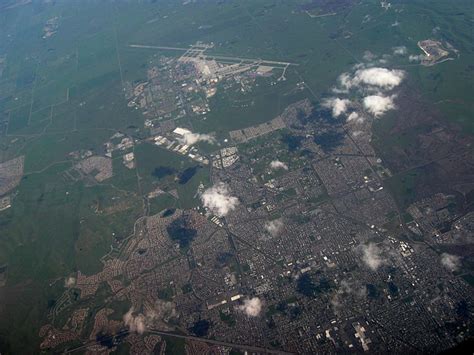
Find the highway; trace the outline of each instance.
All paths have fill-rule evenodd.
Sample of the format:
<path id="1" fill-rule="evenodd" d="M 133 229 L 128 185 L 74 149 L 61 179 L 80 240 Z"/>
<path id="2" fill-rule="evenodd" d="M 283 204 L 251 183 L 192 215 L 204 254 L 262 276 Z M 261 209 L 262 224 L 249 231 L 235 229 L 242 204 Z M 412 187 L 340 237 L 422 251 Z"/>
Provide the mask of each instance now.
<path id="1" fill-rule="evenodd" d="M 265 354 L 288 355 L 293 354 L 288 352 L 276 350 L 272 350 L 260 347 L 247 345 L 235 344 L 227 342 L 215 340 L 207 339 L 189 335 L 184 335 L 153 329 L 149 329 L 143 334 L 153 334 L 162 336 L 166 336 L 184 339 L 197 341 L 204 342 L 210 344 L 229 347 L 256 353 Z M 63 352 L 66 354 L 77 352 L 85 349 L 89 346 L 97 344 L 97 340 L 91 340 L 79 346 L 69 349 L 67 349 Z M 131 333 L 129 330 L 122 330 L 116 334 L 105 337 L 101 340 L 108 340 L 113 338 L 119 336 L 119 337 L 127 335 Z"/>

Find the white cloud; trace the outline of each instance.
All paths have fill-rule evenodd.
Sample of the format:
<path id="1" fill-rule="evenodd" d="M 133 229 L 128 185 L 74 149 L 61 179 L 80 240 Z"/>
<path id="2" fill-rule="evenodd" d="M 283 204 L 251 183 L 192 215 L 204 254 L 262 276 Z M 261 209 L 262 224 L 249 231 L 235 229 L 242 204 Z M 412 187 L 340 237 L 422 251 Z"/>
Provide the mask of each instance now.
<path id="1" fill-rule="evenodd" d="M 365 121 L 365 117 L 358 115 L 360 114 L 354 111 L 350 113 L 347 119 L 347 122 L 351 122 L 362 123 Z"/>
<path id="2" fill-rule="evenodd" d="M 353 132 L 352 131 L 352 135 L 353 137 L 357 137 L 363 134 L 365 132 L 358 130 Z"/>
<path id="3" fill-rule="evenodd" d="M 458 271 L 461 265 L 461 260 L 458 256 L 446 253 L 441 254 L 441 261 L 442 265 L 450 271 L 453 272 Z"/>
<path id="4" fill-rule="evenodd" d="M 425 57 L 426 56 L 421 54 L 419 55 L 409 55 L 409 61 L 412 62 L 418 62 L 422 61 Z"/>
<path id="5" fill-rule="evenodd" d="M 270 168 L 274 170 L 282 169 L 287 170 L 288 170 L 288 168 L 287 164 L 278 160 L 273 160 L 270 164 Z"/>
<path id="6" fill-rule="evenodd" d="M 359 118 L 359 114 L 358 113 L 354 111 L 355 112 L 351 112 L 348 117 L 347 120 L 348 121 L 354 121 L 358 119 Z"/>
<path id="7" fill-rule="evenodd" d="M 284 225 L 281 219 L 275 219 L 277 220 L 270 221 L 265 224 L 265 229 L 270 235 L 275 236 L 279 234 Z"/>
<path id="8" fill-rule="evenodd" d="M 354 71 L 360 69 L 367 68 L 373 65 L 369 63 L 368 64 L 362 63 L 357 63 L 355 64 L 354 64 L 352 68 L 353 68 Z"/>
<path id="9" fill-rule="evenodd" d="M 336 118 L 337 117 L 346 112 L 351 103 L 351 101 L 347 99 L 334 98 L 330 98 L 325 100 L 324 100 L 322 104 L 323 107 L 332 109 L 332 116 Z"/>
<path id="10" fill-rule="evenodd" d="M 371 270 L 375 271 L 386 262 L 382 257 L 381 255 L 381 251 L 375 244 L 371 243 L 367 244 L 369 245 L 365 245 L 361 246 L 362 254 L 362 260 Z"/>
<path id="11" fill-rule="evenodd" d="M 342 91 L 348 91 L 352 86 L 352 81 L 351 77 L 349 73 L 342 73 L 338 78 L 338 82 L 341 87 L 342 87 Z"/>
<path id="12" fill-rule="evenodd" d="M 404 46 L 397 46 L 392 48 L 393 52 L 394 55 L 403 56 L 407 54 L 407 48 Z"/>
<path id="13" fill-rule="evenodd" d="M 191 146 L 199 142 L 204 141 L 210 143 L 215 143 L 215 139 L 212 135 L 206 134 L 194 133 L 187 129 L 183 129 L 183 137 L 178 139 L 179 142 L 184 145 L 185 144 Z"/>
<path id="14" fill-rule="evenodd" d="M 387 95 L 385 92 L 392 90 L 401 84 L 407 74 L 403 70 L 372 66 L 375 63 L 359 63 L 353 66 L 353 73 L 345 72 L 340 75 L 337 80 L 337 86 L 331 90 L 339 94 L 347 94 L 352 91 L 359 95 L 365 96 L 361 102 L 366 111 L 377 117 L 382 115 L 389 110 L 395 109 L 395 105 L 394 100 L 397 95 Z M 347 112 L 351 106 L 358 106 L 358 102 L 353 102 L 347 99 L 335 98 L 328 98 L 321 105 L 331 109 L 333 117 L 337 117 Z M 351 112 L 347 118 L 347 122 L 363 123 L 366 118 L 361 116 L 356 112 Z M 401 55 L 407 55 L 407 50 L 405 46 L 393 47 L 394 54 Z M 375 57 L 368 51 L 364 57 L 367 60 Z M 385 61 L 392 55 L 385 55 L 377 61 Z"/>
<path id="15" fill-rule="evenodd" d="M 365 287 L 359 285 L 359 286 L 345 280 L 342 280 L 340 283 L 339 288 L 337 292 L 341 294 L 353 294 L 358 297 L 362 298 L 366 296 L 367 292 Z"/>
<path id="16" fill-rule="evenodd" d="M 141 334 L 145 332 L 147 327 L 151 326 L 155 321 L 164 322 L 168 322 L 170 318 L 176 317 L 177 314 L 174 303 L 160 300 L 158 300 L 153 304 L 144 303 L 144 313 L 135 314 L 133 306 L 123 317 L 124 325 L 129 328 L 130 332 L 135 332 Z"/>
<path id="17" fill-rule="evenodd" d="M 70 288 L 75 286 L 76 282 L 76 278 L 74 277 L 67 277 L 65 280 L 65 287 Z"/>
<path id="18" fill-rule="evenodd" d="M 366 61 L 370 61 L 374 60 L 377 56 L 371 52 L 369 51 L 365 51 L 363 57 L 364 60 Z"/>
<path id="19" fill-rule="evenodd" d="M 347 303 L 347 298 L 352 301 L 354 298 L 361 299 L 365 298 L 367 296 L 367 292 L 366 287 L 361 285 L 357 285 L 346 280 L 342 280 L 338 288 L 333 296 L 330 301 L 335 311 L 339 311 L 341 306 L 343 306 L 345 299 Z"/>
<path id="20" fill-rule="evenodd" d="M 257 297 L 256 297 L 249 299 L 245 299 L 243 305 L 239 306 L 239 310 L 240 310 L 250 317 L 257 317 L 260 313 L 262 309 L 262 304 L 261 300 Z"/>
<path id="21" fill-rule="evenodd" d="M 148 325 L 152 324 L 156 321 L 163 322 L 168 322 L 170 318 L 173 318 L 177 316 L 177 314 L 174 303 L 158 299 L 153 305 L 149 305 L 144 306 L 145 310 L 145 324 Z"/>
<path id="22" fill-rule="evenodd" d="M 370 95 L 363 98 L 363 104 L 365 109 L 372 114 L 377 117 L 383 115 L 387 111 L 395 108 L 395 105 L 393 101 L 394 97 L 393 95 L 388 97 L 379 95 Z"/>
<path id="23" fill-rule="evenodd" d="M 209 188 L 202 193 L 201 197 L 204 207 L 207 207 L 211 212 L 220 217 L 226 216 L 231 210 L 235 209 L 238 203 L 238 199 L 230 194 L 229 190 L 226 184 L 220 182 L 213 186 L 214 187 Z"/>
<path id="24" fill-rule="evenodd" d="M 356 71 L 353 78 L 351 82 L 353 86 L 368 85 L 368 86 L 377 87 L 381 89 L 386 89 L 390 90 L 399 85 L 402 81 L 405 75 L 404 71 L 396 69 L 391 70 L 386 68 L 376 67 L 371 68 L 361 69 Z"/>
<path id="25" fill-rule="evenodd" d="M 123 316 L 123 320 L 125 324 L 129 329 L 131 332 L 135 332 L 141 334 L 143 334 L 146 328 L 145 320 L 146 320 L 145 316 L 143 314 L 139 314 L 135 316 L 133 313 L 133 307 Z"/>
<path id="26" fill-rule="evenodd" d="M 335 92 L 343 93 L 343 92 L 347 93 L 351 89 L 374 90 L 390 90 L 401 84 L 401 83 L 405 76 L 405 72 L 403 70 L 393 69 L 389 69 L 381 67 L 373 67 L 367 68 L 365 64 L 355 65 L 355 73 L 352 75 L 348 73 L 342 73 L 338 78 L 339 87 L 332 90 Z M 378 61 L 385 61 L 385 59 L 381 59 Z"/>

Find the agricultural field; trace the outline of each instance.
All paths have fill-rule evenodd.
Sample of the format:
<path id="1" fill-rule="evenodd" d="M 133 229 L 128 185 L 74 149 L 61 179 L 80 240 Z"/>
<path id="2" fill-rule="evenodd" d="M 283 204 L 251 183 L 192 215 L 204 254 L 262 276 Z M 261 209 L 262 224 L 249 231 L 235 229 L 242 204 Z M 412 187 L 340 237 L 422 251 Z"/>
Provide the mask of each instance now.
<path id="1" fill-rule="evenodd" d="M 100 1 L 6 0 L 0 4 L 0 354 L 106 350 L 128 353 L 198 353 L 225 348 L 235 351 L 334 352 L 353 342 L 356 351 L 382 352 L 386 338 L 395 351 L 440 352 L 474 336 L 472 322 L 474 258 L 472 235 L 473 201 L 474 69 L 473 6 L 470 0 L 391 1 L 361 0 Z M 433 303 L 433 318 L 424 321 L 446 325 L 447 331 L 432 336 L 435 342 L 417 340 L 419 328 L 407 330 L 405 344 L 371 325 L 385 322 L 397 306 L 411 324 L 418 324 L 409 308 L 415 303 L 422 314 Z M 413 287 L 401 270 L 425 268 L 405 256 L 418 252 L 424 262 L 452 254 L 455 266 L 436 283 L 432 274 L 419 275 Z M 403 249 L 402 258 L 362 270 L 357 262 L 364 247 L 374 245 L 391 255 Z M 360 331 L 361 324 L 370 324 L 372 343 L 346 337 Z M 324 337 L 322 329 L 330 329 L 335 318 L 342 333 Z M 441 299 L 460 308 L 452 314 L 437 303 Z M 135 323 L 141 316 L 146 321 L 147 341 Z M 428 286 L 437 288 L 429 300 L 418 291 Z M 343 287 L 364 279 L 363 292 Z M 320 321 L 310 320 L 312 309 L 322 312 Z M 441 55 L 439 60 L 429 59 L 425 48 Z M 244 129 L 249 139 L 238 141 L 235 134 Z M 390 319 L 390 335 L 402 326 Z M 247 307 L 258 300 L 256 317 Z M 265 132 L 268 122 L 282 124 Z M 457 291 L 446 292 L 452 281 Z"/>

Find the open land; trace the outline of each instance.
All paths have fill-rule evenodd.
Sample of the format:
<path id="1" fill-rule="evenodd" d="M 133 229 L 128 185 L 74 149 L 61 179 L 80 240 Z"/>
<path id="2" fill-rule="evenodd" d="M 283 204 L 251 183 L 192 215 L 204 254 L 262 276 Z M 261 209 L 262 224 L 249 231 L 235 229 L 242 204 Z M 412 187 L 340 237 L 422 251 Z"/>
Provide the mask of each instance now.
<path id="1" fill-rule="evenodd" d="M 0 353 L 74 352 L 183 353 L 275 353 L 408 352 L 412 353 L 441 352 L 473 338 L 474 223 L 472 61 L 472 5 L 465 1 L 445 3 L 366 1 L 247 1 L 123 2 L 9 1 L 0 7 L 0 164 Z M 380 73 L 391 81 L 373 80 Z"/>

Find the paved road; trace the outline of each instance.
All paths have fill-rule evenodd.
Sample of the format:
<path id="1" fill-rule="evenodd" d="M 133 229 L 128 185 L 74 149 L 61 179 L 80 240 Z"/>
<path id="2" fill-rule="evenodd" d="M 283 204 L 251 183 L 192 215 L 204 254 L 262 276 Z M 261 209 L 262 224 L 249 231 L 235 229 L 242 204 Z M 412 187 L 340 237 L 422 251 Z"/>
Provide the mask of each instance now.
<path id="1" fill-rule="evenodd" d="M 213 340 L 196 337 L 194 336 L 177 334 L 170 332 L 163 331 L 152 329 L 148 329 L 144 334 L 153 334 L 162 336 L 166 336 L 185 339 L 199 341 L 211 344 L 230 347 L 248 351 L 251 352 L 263 354 L 289 355 L 293 354 L 288 352 L 268 349 L 260 347 L 247 345 L 235 344 L 222 341 Z M 65 354 L 77 352 L 85 349 L 89 346 L 95 345 L 97 342 L 94 340 L 92 340 L 74 348 L 68 349 L 64 351 Z M 103 340 L 108 340 L 114 337 L 119 336 L 125 336 L 132 332 L 128 330 L 123 330 L 116 334 L 108 336 L 103 338 Z"/>
<path id="2" fill-rule="evenodd" d="M 231 347 L 258 353 L 269 354 L 289 355 L 293 353 L 281 351 L 268 349 L 254 346 L 235 344 L 221 341 L 205 339 L 193 336 L 173 334 L 173 333 L 149 329 L 151 330 L 146 331 L 151 334 L 155 334 L 159 335 L 168 336 L 193 340 L 204 342 L 211 344 L 224 346 Z"/>

